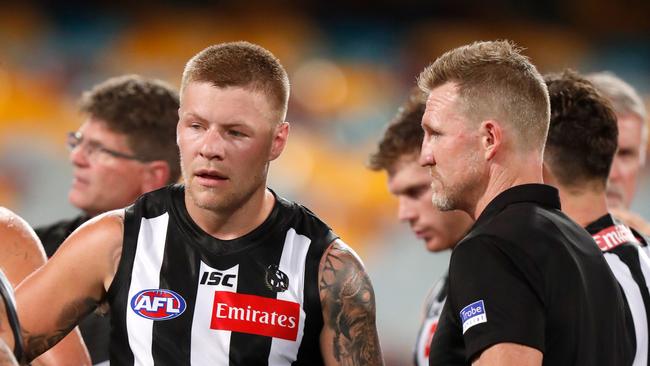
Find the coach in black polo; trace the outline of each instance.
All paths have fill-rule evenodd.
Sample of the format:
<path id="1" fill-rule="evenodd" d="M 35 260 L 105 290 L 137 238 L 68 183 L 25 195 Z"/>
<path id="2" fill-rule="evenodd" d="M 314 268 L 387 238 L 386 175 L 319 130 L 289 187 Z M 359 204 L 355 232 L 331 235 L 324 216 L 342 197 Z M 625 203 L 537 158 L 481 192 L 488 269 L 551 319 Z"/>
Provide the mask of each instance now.
<path id="1" fill-rule="evenodd" d="M 453 251 L 450 265 L 448 299 L 431 346 L 430 359 L 431 365 L 620 365 L 630 365 L 634 350 L 626 329 L 626 316 L 622 294 L 603 256 L 590 235 L 561 212 L 557 189 L 541 184 L 544 145 L 549 126 L 549 97 L 544 81 L 533 65 L 508 41 L 474 43 L 447 52 L 424 70 L 419 77 L 419 86 L 429 94 L 422 124 L 425 133 L 420 162 L 431 169 L 433 202 L 440 210 L 461 209 L 477 220 L 471 230 Z"/>

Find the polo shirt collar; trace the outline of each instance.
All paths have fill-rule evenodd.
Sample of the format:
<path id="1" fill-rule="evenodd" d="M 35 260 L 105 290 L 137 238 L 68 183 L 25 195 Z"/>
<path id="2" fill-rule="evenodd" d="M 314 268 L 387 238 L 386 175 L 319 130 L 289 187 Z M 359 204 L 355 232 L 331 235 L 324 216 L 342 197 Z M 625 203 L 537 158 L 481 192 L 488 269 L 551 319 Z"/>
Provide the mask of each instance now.
<path id="1" fill-rule="evenodd" d="M 475 224 L 475 226 L 493 217 L 511 204 L 527 202 L 553 209 L 561 209 L 559 194 L 558 190 L 551 186 L 543 184 L 524 184 L 512 187 L 500 193 L 490 202 L 479 216 Z"/>

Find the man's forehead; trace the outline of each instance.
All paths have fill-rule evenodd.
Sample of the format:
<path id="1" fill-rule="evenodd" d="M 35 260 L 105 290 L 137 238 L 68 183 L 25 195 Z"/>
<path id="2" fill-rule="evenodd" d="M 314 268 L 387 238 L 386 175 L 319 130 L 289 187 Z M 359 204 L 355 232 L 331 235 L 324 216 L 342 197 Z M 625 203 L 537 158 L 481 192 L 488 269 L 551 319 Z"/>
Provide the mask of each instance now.
<path id="1" fill-rule="evenodd" d="M 121 139 L 127 139 L 127 134 L 117 131 L 115 131 L 110 127 L 109 123 L 102 119 L 94 116 L 88 116 L 81 125 L 78 130 L 84 137 L 98 139 L 110 138 Z"/>
<path id="2" fill-rule="evenodd" d="M 408 189 L 408 187 L 416 186 L 422 184 L 428 184 L 428 182 L 431 178 L 428 168 L 420 166 L 417 155 L 410 154 L 397 160 L 388 171 L 388 182 L 390 191 Z"/>
<path id="3" fill-rule="evenodd" d="M 617 115 L 617 122 L 619 129 L 627 129 L 631 130 L 638 131 L 642 130 L 645 124 L 639 116 L 633 114 Z"/>
<path id="4" fill-rule="evenodd" d="M 457 83 L 453 82 L 448 82 L 431 90 L 428 95 L 426 105 L 427 109 L 439 107 L 442 104 L 446 104 L 451 103 L 457 100 L 459 96 L 459 87 Z"/>

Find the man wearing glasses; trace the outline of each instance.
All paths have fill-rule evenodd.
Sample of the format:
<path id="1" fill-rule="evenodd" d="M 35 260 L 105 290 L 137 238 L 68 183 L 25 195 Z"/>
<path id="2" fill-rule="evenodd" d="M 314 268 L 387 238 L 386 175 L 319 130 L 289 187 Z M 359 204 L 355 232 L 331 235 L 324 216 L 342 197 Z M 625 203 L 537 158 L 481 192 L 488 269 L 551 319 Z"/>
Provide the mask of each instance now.
<path id="1" fill-rule="evenodd" d="M 175 138 L 179 104 L 177 92 L 162 82 L 129 75 L 109 79 L 84 92 L 81 99 L 81 110 L 86 118 L 79 130 L 68 134 L 67 144 L 70 149 L 70 160 L 73 165 L 73 180 L 68 196 L 70 203 L 82 211 L 77 217 L 34 229 L 44 245 L 47 256 L 51 257 L 68 235 L 92 217 L 107 211 L 124 207 L 130 204 L 140 195 L 178 181 L 180 174 L 179 156 Z M 92 314 L 83 321 L 80 326 L 94 365 L 109 360 L 108 347 L 110 324 L 109 318 Z"/>

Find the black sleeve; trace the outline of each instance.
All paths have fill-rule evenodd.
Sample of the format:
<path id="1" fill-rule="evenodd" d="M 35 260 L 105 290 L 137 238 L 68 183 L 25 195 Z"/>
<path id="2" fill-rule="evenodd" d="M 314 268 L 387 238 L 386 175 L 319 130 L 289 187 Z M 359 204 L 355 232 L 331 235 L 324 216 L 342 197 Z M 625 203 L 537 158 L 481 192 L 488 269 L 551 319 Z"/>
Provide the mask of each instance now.
<path id="1" fill-rule="evenodd" d="M 500 242 L 498 238 L 479 236 L 462 243 L 453 252 L 450 265 L 450 273 L 449 302 L 451 315 L 457 317 L 463 336 L 467 360 L 470 361 L 491 345 L 507 342 L 520 344 L 535 348 L 544 353 L 545 327 L 545 311 L 540 295 L 543 291 L 541 283 L 532 283 L 531 280 L 543 278 L 534 264 L 520 252 L 516 251 L 515 246 Z"/>
<path id="2" fill-rule="evenodd" d="M 52 257 L 56 251 L 70 234 L 85 222 L 89 218 L 84 216 L 79 216 L 71 220 L 64 220 L 47 226 L 43 226 L 34 228 L 35 233 L 39 238 L 42 244 L 48 258 Z"/>
<path id="3" fill-rule="evenodd" d="M 53 225 L 41 227 L 34 228 L 35 233 L 36 233 L 44 247 L 47 257 L 49 258 L 55 253 L 59 246 L 60 246 L 67 236 L 67 228 L 60 224 L 62 223 L 58 223 Z"/>

